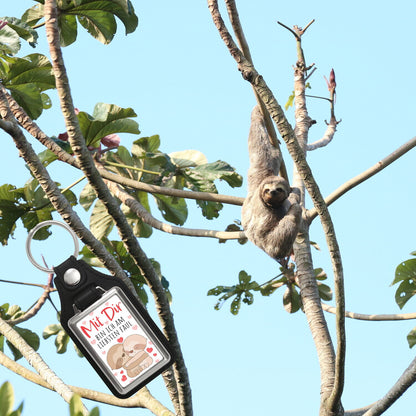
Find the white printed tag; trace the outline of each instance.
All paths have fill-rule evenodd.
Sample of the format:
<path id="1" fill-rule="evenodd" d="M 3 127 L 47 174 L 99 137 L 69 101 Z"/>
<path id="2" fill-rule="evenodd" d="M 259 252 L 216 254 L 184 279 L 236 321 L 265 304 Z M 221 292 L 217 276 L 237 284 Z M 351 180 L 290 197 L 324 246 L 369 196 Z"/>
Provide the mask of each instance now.
<path id="1" fill-rule="evenodd" d="M 74 316 L 68 321 L 68 325 L 93 358 L 95 362 L 107 375 L 112 384 L 120 394 L 124 394 L 149 378 L 168 362 L 171 358 L 169 353 L 153 334 L 152 330 L 131 304 L 129 300 L 118 287 L 114 287 L 105 293 L 99 300 L 82 312 Z"/>

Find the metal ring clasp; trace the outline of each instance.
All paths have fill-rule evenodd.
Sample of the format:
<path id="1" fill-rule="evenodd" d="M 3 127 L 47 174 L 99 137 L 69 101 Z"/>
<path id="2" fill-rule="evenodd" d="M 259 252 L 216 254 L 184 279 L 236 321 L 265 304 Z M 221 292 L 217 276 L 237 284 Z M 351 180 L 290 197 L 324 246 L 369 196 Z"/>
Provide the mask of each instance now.
<path id="1" fill-rule="evenodd" d="M 74 257 L 77 257 L 79 253 L 79 244 L 77 236 L 71 228 L 66 223 L 55 220 L 48 220 L 38 224 L 32 229 L 30 231 L 27 238 L 26 243 L 26 252 L 29 259 L 32 264 L 37 268 L 45 272 L 50 273 L 54 273 L 54 270 L 43 266 L 37 263 L 33 257 L 31 250 L 31 242 L 36 232 L 40 229 L 50 225 L 57 225 L 62 227 L 66 229 L 71 235 L 73 239 L 75 248 L 74 253 Z"/>

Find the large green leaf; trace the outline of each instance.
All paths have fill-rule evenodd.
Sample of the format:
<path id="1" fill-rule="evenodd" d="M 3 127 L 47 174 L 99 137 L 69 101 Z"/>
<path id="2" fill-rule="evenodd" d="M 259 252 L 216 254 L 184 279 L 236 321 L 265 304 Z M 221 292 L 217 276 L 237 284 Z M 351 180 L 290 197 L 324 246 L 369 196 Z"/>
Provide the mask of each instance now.
<path id="1" fill-rule="evenodd" d="M 8 88 L 15 99 L 25 110 L 32 119 L 37 119 L 43 110 L 42 92 L 46 90 L 55 88 L 55 80 L 50 62 L 44 55 L 38 54 L 32 54 L 22 58 L 12 58 L 8 59 L 8 71 L 3 77 L 3 85 Z"/>
<path id="2" fill-rule="evenodd" d="M 0 55 L 7 55 L 12 56 L 16 54 L 20 49 L 21 45 L 19 36 L 16 31 L 7 25 L 0 29 Z M 6 18 L 1 18 L 0 20 L 6 20 Z"/>
<path id="3" fill-rule="evenodd" d="M 33 47 L 36 45 L 38 37 L 37 33 L 28 23 L 23 20 L 13 17 L 5 17 L 0 19 L 0 20 L 7 21 L 7 25 L 18 34 L 19 37 L 25 40 Z"/>
<path id="4" fill-rule="evenodd" d="M 107 210 L 104 204 L 98 199 L 94 206 L 90 219 L 90 230 L 98 240 L 102 239 L 103 237 L 107 237 L 113 228 L 114 224 L 113 218 L 109 215 Z"/>
<path id="5" fill-rule="evenodd" d="M 396 302 L 400 308 L 403 308 L 407 301 L 413 297 L 416 293 L 416 259 L 412 258 L 405 261 L 398 265 L 395 272 L 395 278 L 392 283 L 392 285 L 400 282 L 395 295 Z"/>
<path id="6" fill-rule="evenodd" d="M 28 208 L 26 204 L 21 204 L 20 202 L 23 196 L 23 192 L 21 189 L 17 189 L 13 185 L 5 184 L 0 187 L 0 241 L 2 245 L 7 245 L 9 237 L 13 235 L 14 230 L 16 226 L 15 224 L 18 219 L 26 212 Z"/>
<path id="7" fill-rule="evenodd" d="M 52 219 L 52 212 L 55 210 L 45 195 L 37 180 L 33 179 L 26 183 L 23 188 L 17 188 L 8 184 L 0 186 L 0 244 L 7 245 L 8 239 L 12 236 L 16 226 L 16 221 L 20 218 L 28 231 L 40 222 Z M 50 234 L 45 227 L 36 233 L 34 238 L 39 240 L 46 239 Z M 64 194 L 72 206 L 77 204 L 76 196 L 72 191 L 68 190 Z"/>
<path id="8" fill-rule="evenodd" d="M 176 198 L 163 195 L 154 195 L 159 209 L 166 220 L 177 225 L 183 225 L 187 218 L 188 212 L 186 203 L 183 198 Z"/>
<path id="9" fill-rule="evenodd" d="M 110 134 L 125 132 L 123 133 L 139 134 L 138 123 L 130 118 L 132 117 L 136 117 L 136 113 L 130 108 L 122 108 L 112 104 L 98 103 L 95 107 L 92 116 L 85 112 L 81 112 L 78 114 L 78 118 L 81 130 L 86 141 L 87 146 L 98 147 L 102 138 Z"/>

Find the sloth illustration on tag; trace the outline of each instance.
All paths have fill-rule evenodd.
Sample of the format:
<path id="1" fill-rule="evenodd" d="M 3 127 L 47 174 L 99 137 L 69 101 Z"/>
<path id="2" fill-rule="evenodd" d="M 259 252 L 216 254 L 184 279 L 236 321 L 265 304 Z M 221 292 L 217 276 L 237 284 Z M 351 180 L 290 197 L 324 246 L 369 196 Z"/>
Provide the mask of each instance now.
<path id="1" fill-rule="evenodd" d="M 146 324 L 132 312 L 129 302 L 117 288 L 112 288 L 96 302 L 83 312 L 71 318 L 68 322 L 69 328 L 74 332 L 84 348 L 89 350 L 106 374 L 121 391 L 128 385 L 145 378 L 164 364 L 166 352 L 152 337 Z"/>

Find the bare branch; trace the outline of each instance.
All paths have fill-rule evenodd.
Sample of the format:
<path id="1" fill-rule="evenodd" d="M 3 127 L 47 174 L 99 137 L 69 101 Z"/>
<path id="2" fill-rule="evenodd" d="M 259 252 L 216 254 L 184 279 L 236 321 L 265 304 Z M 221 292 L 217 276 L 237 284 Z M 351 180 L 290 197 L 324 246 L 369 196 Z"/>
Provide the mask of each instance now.
<path id="1" fill-rule="evenodd" d="M 28 362 L 38 372 L 42 379 L 48 383 L 54 391 L 56 391 L 68 404 L 72 396 L 73 392 L 49 367 L 43 360 L 39 354 L 31 347 L 25 341 L 10 325 L 0 318 L 0 332 L 14 347 L 18 349 Z M 83 406 L 83 413 L 87 416 L 88 410 Z"/>
<path id="2" fill-rule="evenodd" d="M 362 416 L 378 416 L 384 413 L 396 401 L 403 395 L 406 390 L 416 382 L 416 358 L 415 358 L 393 386 L 383 398 L 378 401 L 367 411 Z"/>
<path id="3" fill-rule="evenodd" d="M 347 311 L 345 311 L 345 317 L 358 320 L 373 321 L 395 321 L 416 319 L 416 313 L 396 314 L 364 314 Z M 322 308 L 327 312 L 335 314 L 336 312 L 336 308 L 322 302 Z"/>
<path id="4" fill-rule="evenodd" d="M 142 388 L 133 396 L 127 399 L 119 399 L 112 395 L 76 386 L 68 386 L 72 392 L 77 394 L 86 399 L 115 406 L 129 408 L 146 408 L 156 415 L 165 416 L 173 416 L 175 415 L 171 412 L 152 396 L 146 387 Z M 42 387 L 54 390 L 52 386 L 45 380 L 42 377 L 11 359 L 0 350 L 0 364 L 29 381 L 30 381 Z"/>
<path id="5" fill-rule="evenodd" d="M 366 180 L 373 176 L 385 168 L 405 154 L 416 146 L 416 137 L 414 137 L 389 155 L 370 168 L 346 182 L 333 192 L 329 196 L 325 198 L 325 201 L 328 206 L 334 202 L 343 195 L 347 192 Z M 307 211 L 307 216 L 310 223 L 317 215 L 317 211 L 315 207 Z"/>
<path id="6" fill-rule="evenodd" d="M 226 6 L 230 21 L 238 43 L 244 57 L 251 63 L 253 63 L 248 43 L 245 37 L 236 5 L 235 0 L 225 0 Z M 266 107 L 253 87 L 254 94 L 257 102 L 260 107 L 265 123 L 271 144 L 279 149 L 280 146 L 276 131 L 269 113 Z M 280 175 L 289 181 L 287 170 L 284 160 L 282 160 L 280 168 Z"/>
<path id="7" fill-rule="evenodd" d="M 296 136 L 282 109 L 270 89 L 252 65 L 245 58 L 235 44 L 226 27 L 220 14 L 216 0 L 208 0 L 208 4 L 214 23 L 218 30 L 220 35 L 242 74 L 243 78 L 251 83 L 258 93 L 276 124 L 279 132 L 286 144 L 289 152 L 316 208 L 319 213 L 329 249 L 334 273 L 336 302 L 337 300 L 337 332 L 338 344 L 336 359 L 336 374 L 334 387 L 328 405 L 329 411 L 333 411 L 339 406 L 343 383 L 343 374 L 345 351 L 345 333 L 343 332 L 345 303 L 343 292 L 343 273 L 342 262 L 333 224 L 327 207 L 305 158 L 304 154 L 298 143 Z"/>
<path id="8" fill-rule="evenodd" d="M 207 237 L 227 240 L 234 239 L 241 239 L 246 237 L 244 231 L 238 232 L 217 231 L 211 230 L 193 229 L 181 227 L 173 226 L 158 220 L 151 215 L 143 206 L 140 202 L 121 189 L 120 187 L 113 183 L 107 181 L 107 184 L 112 193 L 119 199 L 147 224 L 158 230 L 171 234 L 195 237 Z"/>
<path id="9" fill-rule="evenodd" d="M 46 30 L 52 64 L 56 80 L 56 86 L 61 105 L 61 109 L 64 116 L 70 144 L 79 161 L 79 165 L 91 185 L 111 216 L 114 220 L 124 244 L 139 268 L 143 273 L 145 280 L 153 294 L 158 314 L 164 331 L 172 347 L 176 359 L 173 365 L 176 381 L 165 377 L 165 384 L 178 413 L 182 416 L 192 415 L 191 391 L 186 367 L 184 361 L 168 299 L 161 281 L 152 264 L 140 246 L 125 217 L 121 211 L 117 200 L 113 197 L 97 169 L 83 137 L 75 112 L 66 71 L 59 42 L 59 31 L 57 23 L 58 15 L 55 0 L 46 0 L 44 5 Z"/>

